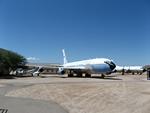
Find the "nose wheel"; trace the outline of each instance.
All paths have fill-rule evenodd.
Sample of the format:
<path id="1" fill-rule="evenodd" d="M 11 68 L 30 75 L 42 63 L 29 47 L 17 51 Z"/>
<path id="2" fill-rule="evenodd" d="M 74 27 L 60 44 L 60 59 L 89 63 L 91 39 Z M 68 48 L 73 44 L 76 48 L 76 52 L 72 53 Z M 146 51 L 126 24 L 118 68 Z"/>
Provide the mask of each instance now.
<path id="1" fill-rule="evenodd" d="M 105 75 L 103 74 L 101 74 L 101 78 L 105 78 Z"/>

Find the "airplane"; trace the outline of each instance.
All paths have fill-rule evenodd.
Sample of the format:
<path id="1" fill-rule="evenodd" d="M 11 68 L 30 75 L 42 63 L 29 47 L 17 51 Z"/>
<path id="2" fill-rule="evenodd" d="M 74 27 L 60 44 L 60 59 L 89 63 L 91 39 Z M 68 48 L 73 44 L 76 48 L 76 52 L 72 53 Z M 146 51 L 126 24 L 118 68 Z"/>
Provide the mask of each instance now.
<path id="1" fill-rule="evenodd" d="M 43 66 L 39 66 L 37 67 L 36 67 L 26 72 L 26 73 L 30 74 L 29 73 L 33 76 L 39 76 L 40 73 L 43 72 L 44 68 L 43 70 Z"/>
<path id="2" fill-rule="evenodd" d="M 101 77 L 104 78 L 105 76 L 105 74 L 109 74 L 113 72 L 116 66 L 114 62 L 112 60 L 104 58 L 98 58 L 86 60 L 79 61 L 73 62 L 68 62 L 66 56 L 64 48 L 62 51 L 63 55 L 63 58 L 64 62 L 62 66 L 58 67 L 58 73 L 61 74 L 68 74 L 68 77 L 73 77 L 74 75 L 75 74 L 80 77 L 84 74 L 85 74 L 85 77 L 91 77 L 91 74 L 101 74 Z"/>
<path id="3" fill-rule="evenodd" d="M 44 69 L 44 67 L 42 66 L 35 66 L 33 67 L 32 65 L 32 68 L 29 66 L 25 66 L 27 67 L 25 68 L 29 67 L 32 69 L 24 69 L 25 67 L 23 68 L 19 68 L 14 71 L 11 71 L 10 74 L 13 75 L 19 76 L 24 75 L 30 75 L 35 76 L 39 76 L 39 75 Z"/>
<path id="4" fill-rule="evenodd" d="M 124 73 L 132 73 L 134 75 L 136 73 L 141 75 L 142 73 L 146 71 L 142 66 L 116 66 L 116 69 L 115 67 L 116 72 L 122 72 L 122 75 L 124 75 Z"/>

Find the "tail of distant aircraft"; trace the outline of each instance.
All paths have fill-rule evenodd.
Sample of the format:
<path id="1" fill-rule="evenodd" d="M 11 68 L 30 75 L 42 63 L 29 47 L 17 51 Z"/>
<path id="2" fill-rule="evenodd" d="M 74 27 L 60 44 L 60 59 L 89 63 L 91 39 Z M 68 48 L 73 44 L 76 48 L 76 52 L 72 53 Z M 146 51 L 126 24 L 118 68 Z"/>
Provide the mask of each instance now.
<path id="1" fill-rule="evenodd" d="M 63 48 L 62 51 L 64 60 L 64 64 L 68 63 L 67 62 L 65 51 Z"/>

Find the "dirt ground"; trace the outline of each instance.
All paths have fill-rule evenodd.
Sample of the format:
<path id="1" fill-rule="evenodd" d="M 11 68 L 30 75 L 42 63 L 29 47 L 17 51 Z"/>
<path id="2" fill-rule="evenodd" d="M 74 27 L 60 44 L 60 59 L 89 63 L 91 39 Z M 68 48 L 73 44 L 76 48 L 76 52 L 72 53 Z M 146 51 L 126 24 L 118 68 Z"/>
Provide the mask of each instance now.
<path id="1" fill-rule="evenodd" d="M 0 87 L 4 87 L 4 85 L 0 85 Z"/>
<path id="2" fill-rule="evenodd" d="M 97 76 L 96 76 L 92 78 L 75 78 L 77 77 L 72 78 L 60 77 L 57 75 L 42 75 L 42 77 L 33 78 L 33 77 L 22 78 L 11 80 L 0 80 L 0 84 L 9 83 L 18 83 L 33 84 L 23 88 L 13 90 L 7 93 L 6 96 L 16 97 L 29 98 L 41 100 L 53 101 L 59 104 L 63 107 L 70 113 L 150 113 L 150 81 L 146 80 L 146 75 L 124 75 L 116 74 L 102 79 Z"/>

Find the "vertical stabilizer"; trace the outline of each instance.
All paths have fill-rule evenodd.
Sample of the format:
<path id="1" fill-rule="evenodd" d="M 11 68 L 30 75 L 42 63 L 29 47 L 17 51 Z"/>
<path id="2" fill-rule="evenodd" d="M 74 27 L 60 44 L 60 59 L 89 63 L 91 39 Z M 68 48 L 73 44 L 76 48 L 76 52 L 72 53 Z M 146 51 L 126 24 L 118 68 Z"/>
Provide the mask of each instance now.
<path id="1" fill-rule="evenodd" d="M 63 58 L 64 62 L 65 65 L 67 62 L 65 51 L 63 48 L 62 51 L 64 60 Z"/>

